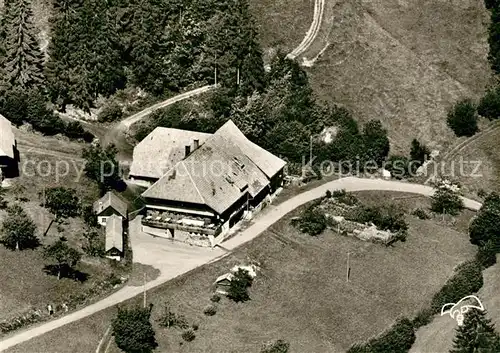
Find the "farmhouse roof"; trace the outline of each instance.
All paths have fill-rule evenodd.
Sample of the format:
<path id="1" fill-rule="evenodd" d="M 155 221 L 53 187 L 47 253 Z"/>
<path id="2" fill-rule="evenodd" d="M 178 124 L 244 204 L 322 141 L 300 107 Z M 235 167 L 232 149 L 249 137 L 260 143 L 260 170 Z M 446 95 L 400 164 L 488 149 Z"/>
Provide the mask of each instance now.
<path id="1" fill-rule="evenodd" d="M 99 215 L 109 207 L 111 207 L 122 216 L 125 218 L 127 217 L 127 209 L 128 207 L 126 202 L 124 201 L 113 192 L 109 190 L 103 197 L 98 200 L 94 202 L 93 209 L 97 216 Z"/>
<path id="2" fill-rule="evenodd" d="M 3 115 L 0 114 L 0 156 L 7 156 L 10 158 L 14 159 L 14 150 L 15 140 L 10 121 L 6 119 Z"/>
<path id="3" fill-rule="evenodd" d="M 274 176 L 285 166 L 286 162 L 254 143 L 247 139 L 234 123 L 232 120 L 229 120 L 216 132 L 238 143 L 238 145 L 245 154 L 249 158 L 265 173 L 268 178 L 272 178 Z"/>
<path id="4" fill-rule="evenodd" d="M 269 181 L 265 174 L 245 152 L 239 140 L 225 134 L 225 129 L 221 128 L 200 147 L 168 172 L 147 190 L 142 195 L 143 197 L 201 204 L 205 204 L 218 213 L 221 214 L 248 193 L 252 198 L 269 185 Z"/>
<path id="5" fill-rule="evenodd" d="M 130 170 L 130 175 L 158 179 L 168 170 L 175 166 L 175 164 L 185 158 L 185 146 L 190 146 L 194 151 L 194 140 L 198 140 L 200 146 L 211 134 L 171 128 L 157 127 L 139 143 L 135 147 L 133 151 L 133 161 Z"/>
<path id="6" fill-rule="evenodd" d="M 113 215 L 107 218 L 106 225 L 105 250 L 106 252 L 114 248 L 115 248 L 121 252 L 123 252 L 123 222 L 121 216 Z"/>

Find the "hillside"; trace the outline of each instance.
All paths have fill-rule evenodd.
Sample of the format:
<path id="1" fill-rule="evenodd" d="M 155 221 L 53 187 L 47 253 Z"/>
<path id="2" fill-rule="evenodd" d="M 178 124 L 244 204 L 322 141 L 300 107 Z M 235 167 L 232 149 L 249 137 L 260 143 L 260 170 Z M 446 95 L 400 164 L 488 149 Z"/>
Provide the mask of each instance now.
<path id="1" fill-rule="evenodd" d="M 345 105 L 362 121 L 375 118 L 381 119 L 389 131 L 394 150 L 408 151 L 410 140 L 417 137 L 432 147 L 440 149 L 449 145 L 454 138 L 444 121 L 446 111 L 459 97 L 477 97 L 488 83 L 490 74 L 487 58 L 487 27 L 489 15 L 482 1 L 465 0 L 445 1 L 421 0 L 417 1 L 393 0 L 364 1 L 360 0 L 338 0 L 327 3 L 322 31 L 306 56 L 311 59 L 329 42 L 329 47 L 309 71 L 312 85 L 320 99 Z M 305 33 L 305 29 L 294 26 L 294 14 L 300 10 L 296 3 L 282 8 L 280 18 L 290 20 L 281 24 L 281 28 L 287 28 L 288 38 L 296 38 L 295 33 Z M 271 15 L 255 17 L 260 25 L 263 45 L 272 45 L 272 41 L 275 18 Z M 253 0 L 256 9 L 263 7 L 263 0 Z M 303 1 L 312 13 L 312 2 Z M 299 44 L 299 39 L 292 46 Z"/>

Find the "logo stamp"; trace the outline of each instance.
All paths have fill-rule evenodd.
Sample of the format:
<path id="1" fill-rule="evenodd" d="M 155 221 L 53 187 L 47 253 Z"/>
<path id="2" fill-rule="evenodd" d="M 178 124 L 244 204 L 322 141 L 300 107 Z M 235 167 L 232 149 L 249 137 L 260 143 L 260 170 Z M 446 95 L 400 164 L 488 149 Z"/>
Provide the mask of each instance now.
<path id="1" fill-rule="evenodd" d="M 459 326 L 462 326 L 464 321 L 464 314 L 470 310 L 468 309 L 476 309 L 481 311 L 485 310 L 483 305 L 479 299 L 479 298 L 473 295 L 470 295 L 463 298 L 457 303 L 448 303 L 443 306 L 441 312 L 441 316 L 448 314 L 454 319 L 456 320 Z"/>

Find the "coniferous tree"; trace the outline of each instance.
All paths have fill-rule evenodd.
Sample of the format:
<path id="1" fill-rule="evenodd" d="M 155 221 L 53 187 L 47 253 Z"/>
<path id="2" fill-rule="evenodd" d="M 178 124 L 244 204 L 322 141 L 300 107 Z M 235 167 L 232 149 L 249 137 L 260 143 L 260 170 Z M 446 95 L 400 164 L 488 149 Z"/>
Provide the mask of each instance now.
<path id="1" fill-rule="evenodd" d="M 3 63 L 4 75 L 4 82 L 7 86 L 16 87 L 23 89 L 38 88 L 41 86 L 44 80 L 43 71 L 43 55 L 41 51 L 35 35 L 35 29 L 33 23 L 32 5 L 30 0 L 10 0 L 5 3 L 6 21 L 6 27 L 5 56 Z"/>
<path id="2" fill-rule="evenodd" d="M 496 353 L 500 351 L 500 338 L 493 325 L 490 320 L 486 317 L 486 312 L 474 309 L 472 309 L 465 314 L 465 319 L 463 325 L 458 327 L 455 339 L 454 340 L 454 346 L 450 353 Z"/>

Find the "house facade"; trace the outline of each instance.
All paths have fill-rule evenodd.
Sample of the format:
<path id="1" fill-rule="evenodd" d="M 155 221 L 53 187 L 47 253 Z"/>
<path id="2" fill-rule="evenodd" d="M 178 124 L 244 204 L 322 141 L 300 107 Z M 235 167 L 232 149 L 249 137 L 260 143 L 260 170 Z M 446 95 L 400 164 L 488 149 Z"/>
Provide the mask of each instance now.
<path id="1" fill-rule="evenodd" d="M 15 177 L 19 175 L 18 167 L 19 157 L 19 153 L 17 149 L 17 143 L 14 136 L 11 123 L 4 116 L 0 115 L 0 163 L 1 179 L 6 178 L 4 177 L 10 178 Z"/>
<path id="2" fill-rule="evenodd" d="M 124 201 L 114 193 L 110 191 L 106 193 L 103 197 L 96 201 L 93 205 L 93 210 L 97 217 L 98 224 L 105 226 L 109 217 L 113 215 L 119 216 L 126 220 L 128 219 L 128 207 L 126 202 Z"/>
<path id="3" fill-rule="evenodd" d="M 228 121 L 195 150 L 190 152 L 184 159 L 178 162 L 150 187 L 142 195 L 146 202 L 145 215 L 142 220 L 142 228 L 145 233 L 202 246 L 212 246 L 221 241 L 235 223 L 262 203 L 266 201 L 282 186 L 284 161 L 248 140 L 232 121 Z"/>

